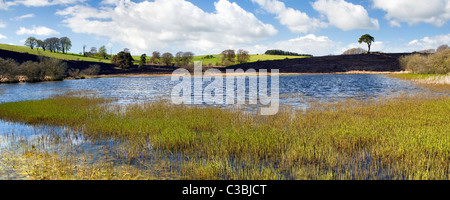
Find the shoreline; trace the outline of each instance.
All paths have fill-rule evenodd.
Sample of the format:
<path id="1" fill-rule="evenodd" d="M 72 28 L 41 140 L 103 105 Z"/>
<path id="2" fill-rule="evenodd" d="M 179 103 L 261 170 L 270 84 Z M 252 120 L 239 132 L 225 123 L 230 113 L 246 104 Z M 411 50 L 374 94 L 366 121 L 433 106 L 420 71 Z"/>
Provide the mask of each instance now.
<path id="1" fill-rule="evenodd" d="M 280 76 L 287 76 L 308 75 L 331 75 L 336 74 L 340 75 L 351 74 L 377 74 L 381 75 L 392 74 L 407 74 L 410 72 L 400 71 L 395 72 L 383 71 L 350 71 L 348 72 L 344 72 L 322 73 L 279 73 Z M 121 74 L 105 74 L 94 76 L 97 78 L 105 78 L 124 77 L 168 77 L 172 76 L 172 73 L 123 73 Z M 235 76 L 244 76 L 247 74 L 243 73 L 234 73 Z M 222 76 L 226 76 L 226 72 L 221 72 Z M 271 73 L 267 71 L 267 75 L 271 76 Z M 258 71 L 256 75 L 260 76 Z M 191 76 L 193 76 L 192 73 Z"/>

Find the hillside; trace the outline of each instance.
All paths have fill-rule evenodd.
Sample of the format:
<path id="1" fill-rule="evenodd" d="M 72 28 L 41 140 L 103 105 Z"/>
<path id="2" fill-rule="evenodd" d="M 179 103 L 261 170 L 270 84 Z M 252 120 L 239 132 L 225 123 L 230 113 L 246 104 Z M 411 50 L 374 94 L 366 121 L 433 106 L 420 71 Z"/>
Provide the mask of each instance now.
<path id="1" fill-rule="evenodd" d="M 22 46 L 9 45 L 5 44 L 0 44 L 0 49 L 10 51 L 22 53 L 34 55 L 40 55 L 48 57 L 55 58 L 63 60 L 84 61 L 93 62 L 99 62 L 108 63 L 112 62 L 110 60 L 97 58 L 85 57 L 79 54 L 70 53 L 64 54 L 57 52 L 44 51 L 41 49 L 35 49 L 37 48 L 32 49 L 28 47 Z"/>
<path id="2" fill-rule="evenodd" d="M 127 74 L 155 74 L 170 73 L 177 68 L 174 67 L 156 66 L 150 66 L 146 67 L 142 70 L 138 70 L 137 67 L 132 69 L 128 70 L 117 69 L 115 65 L 109 63 L 99 62 L 82 61 L 70 60 L 64 60 L 67 64 L 69 69 L 72 68 L 81 70 L 89 68 L 92 65 L 98 65 L 101 67 L 100 74 L 104 75 Z M 22 63 L 28 61 L 39 61 L 39 57 L 36 55 L 11 51 L 0 49 L 0 58 L 7 59 L 12 59 L 19 63 Z"/>
<path id="3" fill-rule="evenodd" d="M 240 68 L 246 70 L 251 68 L 256 69 L 279 69 L 281 73 L 329 73 L 355 71 L 401 71 L 399 60 L 401 56 L 410 54 L 404 53 L 397 53 L 389 54 L 376 54 L 343 55 L 337 56 L 328 56 L 307 58 L 301 57 L 294 58 L 291 56 L 283 56 L 253 55 L 252 58 L 254 62 L 236 65 L 225 68 L 218 68 L 222 70 L 229 69 L 236 69 Z M 87 68 L 91 65 L 97 64 L 101 66 L 100 74 L 108 75 L 121 74 L 153 74 L 170 73 L 177 67 L 155 66 L 147 66 L 142 70 L 138 70 L 136 67 L 130 70 L 124 70 L 118 69 L 107 60 L 101 62 L 97 59 L 84 57 L 74 54 L 70 54 L 52 53 L 48 52 L 50 57 L 62 59 L 68 63 L 69 68 L 73 68 L 82 70 Z M 25 47 L 6 45 L 0 45 L 0 57 L 7 59 L 11 58 L 20 63 L 30 60 L 33 61 L 38 61 L 37 50 L 32 50 Z M 218 55 L 210 60 L 204 60 L 202 64 L 207 65 L 215 61 L 219 60 Z M 196 56 L 194 60 L 201 60 L 202 56 Z M 25 53 L 21 53 L 17 51 L 25 51 Z M 284 59 L 278 61 L 282 56 Z M 265 62 L 260 60 L 266 59 Z"/>
<path id="4" fill-rule="evenodd" d="M 265 61 L 242 64 L 231 66 L 225 69 L 238 69 L 240 68 L 245 70 L 250 69 L 279 69 L 281 73 L 329 73 L 355 71 L 374 71 L 378 72 L 385 71 L 402 71 L 399 61 L 399 57 L 410 54 L 404 53 L 396 53 L 386 54 L 383 53 L 379 54 L 369 54 L 347 55 L 331 56 L 315 57 L 304 59 L 289 59 L 274 61 Z"/>

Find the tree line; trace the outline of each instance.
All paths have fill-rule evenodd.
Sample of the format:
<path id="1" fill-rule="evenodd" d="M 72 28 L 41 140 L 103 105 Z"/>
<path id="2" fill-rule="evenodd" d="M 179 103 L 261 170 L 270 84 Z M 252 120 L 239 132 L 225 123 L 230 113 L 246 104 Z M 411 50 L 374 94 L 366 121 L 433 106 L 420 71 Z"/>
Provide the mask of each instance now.
<path id="1" fill-rule="evenodd" d="M 267 50 L 265 53 L 265 55 L 278 55 L 295 56 L 307 56 L 312 57 L 312 55 L 308 54 L 301 54 L 287 51 L 279 50 Z"/>
<path id="2" fill-rule="evenodd" d="M 37 48 L 37 49 L 41 48 L 44 51 L 48 50 L 51 52 L 61 52 L 65 54 L 71 49 L 72 45 L 70 38 L 66 37 L 62 37 L 60 38 L 54 37 L 48 38 L 44 40 L 37 39 L 34 37 L 28 37 L 25 42 L 25 45 L 31 48 L 32 49 Z"/>

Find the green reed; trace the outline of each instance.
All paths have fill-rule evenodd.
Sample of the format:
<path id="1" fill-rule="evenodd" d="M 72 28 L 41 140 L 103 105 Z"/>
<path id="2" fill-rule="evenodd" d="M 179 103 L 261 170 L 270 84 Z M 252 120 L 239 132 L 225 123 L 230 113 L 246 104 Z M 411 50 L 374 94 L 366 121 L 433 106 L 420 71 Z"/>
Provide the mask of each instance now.
<path id="1" fill-rule="evenodd" d="M 73 130 L 82 132 L 85 137 L 95 141 L 113 140 L 121 143 L 111 147 L 116 155 L 121 155 L 128 160 L 120 165 L 113 160 L 99 162 L 102 167 L 97 168 L 110 171 L 96 172 L 98 176 L 79 175 L 74 178 L 98 179 L 286 179 L 449 179 L 450 157 L 450 127 L 449 123 L 450 109 L 450 100 L 448 96 L 437 96 L 415 95 L 364 101 L 346 100 L 335 103 L 311 103 L 310 108 L 304 111 L 285 106 L 275 116 L 261 116 L 255 113 L 245 113 L 237 110 L 218 108 L 173 105 L 164 101 L 126 105 L 110 105 L 111 100 L 93 97 L 57 96 L 51 99 L 0 104 L 0 119 L 31 124 L 43 124 L 69 127 Z M 84 166 L 86 172 L 94 173 L 92 166 L 78 163 L 79 158 L 73 157 L 60 163 L 71 163 Z M 58 176 L 54 172 L 50 179 L 70 179 L 71 176 Z M 56 160 L 46 162 L 53 164 L 60 162 L 56 154 L 48 157 Z M 149 158 L 153 159 L 151 163 L 144 161 Z M 116 168 L 127 168 L 121 171 Z"/>

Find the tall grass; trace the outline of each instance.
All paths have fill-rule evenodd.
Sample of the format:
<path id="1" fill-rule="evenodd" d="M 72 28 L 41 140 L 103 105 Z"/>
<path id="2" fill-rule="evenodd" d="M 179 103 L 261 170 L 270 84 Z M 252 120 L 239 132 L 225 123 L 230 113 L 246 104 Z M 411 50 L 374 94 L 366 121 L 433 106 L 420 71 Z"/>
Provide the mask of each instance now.
<path id="1" fill-rule="evenodd" d="M 218 108 L 182 106 L 172 105 L 164 101 L 129 105 L 110 105 L 108 99 L 89 97 L 57 96 L 51 99 L 0 104 L 0 119 L 31 124 L 44 124 L 69 127 L 74 130 L 82 132 L 86 138 L 96 141 L 116 141 L 120 143 L 111 147 L 113 152 L 126 160 L 124 167 L 137 167 L 132 172 L 135 176 L 121 177 L 125 179 L 167 178 L 167 174 L 176 179 L 366 179 L 449 179 L 450 159 L 450 126 L 447 119 L 450 114 L 450 100 L 448 96 L 402 96 L 390 99 L 367 101 L 347 100 L 336 103 L 314 103 L 307 111 L 298 111 L 285 106 L 276 116 L 260 116 L 256 114 Z M 117 163 L 111 162 L 105 174 L 121 174 L 116 171 Z M 161 171 L 160 175 L 148 172 L 155 169 Z M 147 163 L 146 159 L 152 159 L 151 165 Z M 65 178 L 54 175 L 52 179 Z"/>

